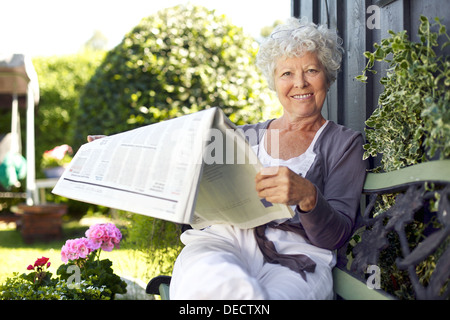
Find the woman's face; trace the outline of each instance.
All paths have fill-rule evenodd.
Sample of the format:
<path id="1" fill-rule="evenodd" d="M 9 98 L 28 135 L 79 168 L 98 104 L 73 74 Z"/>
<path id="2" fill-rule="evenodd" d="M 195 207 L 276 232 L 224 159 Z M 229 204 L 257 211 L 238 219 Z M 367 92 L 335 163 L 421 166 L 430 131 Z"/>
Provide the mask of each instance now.
<path id="1" fill-rule="evenodd" d="M 276 63 L 274 78 L 275 89 L 281 103 L 284 108 L 284 112 L 289 116 L 291 120 L 313 117 L 321 114 L 321 110 L 326 97 L 326 94 L 329 87 L 325 71 L 325 69 L 317 57 L 316 53 L 310 52 L 306 52 L 303 56 L 289 58 L 281 57 Z"/>

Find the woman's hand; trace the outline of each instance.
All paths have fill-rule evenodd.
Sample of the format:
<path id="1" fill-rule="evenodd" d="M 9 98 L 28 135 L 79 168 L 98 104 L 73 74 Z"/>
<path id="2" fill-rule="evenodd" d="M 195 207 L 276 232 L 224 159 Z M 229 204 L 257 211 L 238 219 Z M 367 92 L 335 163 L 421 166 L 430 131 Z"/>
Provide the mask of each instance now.
<path id="1" fill-rule="evenodd" d="M 88 135 L 87 137 L 87 141 L 90 142 L 91 142 L 98 139 L 106 137 L 106 135 Z"/>
<path id="2" fill-rule="evenodd" d="M 291 205 L 298 205 L 301 211 L 311 211 L 316 206 L 316 187 L 308 180 L 295 173 L 288 168 L 282 166 L 280 167 L 268 167 L 264 168 L 257 174 L 255 179 L 256 183 L 256 189 L 260 197 L 265 199 L 270 202 Z"/>

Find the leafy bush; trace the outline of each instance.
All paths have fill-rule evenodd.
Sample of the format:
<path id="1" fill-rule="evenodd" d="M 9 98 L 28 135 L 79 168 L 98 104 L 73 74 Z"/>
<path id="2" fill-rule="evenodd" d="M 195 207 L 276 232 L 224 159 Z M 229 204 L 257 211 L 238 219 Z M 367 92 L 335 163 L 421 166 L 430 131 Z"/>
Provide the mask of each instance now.
<path id="1" fill-rule="evenodd" d="M 79 285 L 74 287 L 70 286 L 67 281 L 56 281 L 52 284 L 40 286 L 38 289 L 30 282 L 16 273 L 13 277 L 7 279 L 5 283 L 0 286 L 0 300 L 100 300 L 107 300 L 112 295 L 109 289 L 105 287 L 97 287 L 89 280 L 82 280 Z"/>
<path id="2" fill-rule="evenodd" d="M 266 107 L 271 107 L 273 102 L 265 81 L 254 63 L 258 45 L 252 38 L 245 35 L 242 29 L 231 24 L 227 18 L 199 6 L 181 6 L 165 9 L 151 16 L 144 18 L 132 31 L 127 34 L 119 45 L 108 53 L 105 59 L 87 85 L 80 101 L 81 114 L 78 120 L 77 133 L 78 143 L 84 142 L 87 135 L 99 133 L 108 135 L 140 126 L 183 115 L 214 106 L 221 107 L 234 123 L 241 124 L 260 120 Z"/>

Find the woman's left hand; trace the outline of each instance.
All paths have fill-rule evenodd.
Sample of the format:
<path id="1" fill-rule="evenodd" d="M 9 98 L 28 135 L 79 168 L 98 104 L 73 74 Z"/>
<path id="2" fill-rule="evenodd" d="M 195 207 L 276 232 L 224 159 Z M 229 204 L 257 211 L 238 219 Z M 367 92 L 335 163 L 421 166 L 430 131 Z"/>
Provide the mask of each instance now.
<path id="1" fill-rule="evenodd" d="M 87 137 L 87 141 L 89 142 L 93 142 L 92 141 L 106 137 L 106 135 L 88 135 Z"/>
<path id="2" fill-rule="evenodd" d="M 291 205 L 298 205 L 301 210 L 306 212 L 314 209 L 316 202 L 316 187 L 308 180 L 295 173 L 286 167 L 281 166 L 279 167 L 268 167 L 264 168 L 257 174 L 255 179 L 256 183 L 256 189 L 260 197 L 265 199 L 270 202 Z"/>

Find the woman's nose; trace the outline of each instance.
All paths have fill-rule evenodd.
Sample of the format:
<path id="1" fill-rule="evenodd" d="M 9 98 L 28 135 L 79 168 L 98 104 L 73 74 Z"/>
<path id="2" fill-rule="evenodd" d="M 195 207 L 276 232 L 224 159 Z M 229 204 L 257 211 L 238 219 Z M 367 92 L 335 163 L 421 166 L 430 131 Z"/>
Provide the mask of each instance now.
<path id="1" fill-rule="evenodd" d="M 294 86 L 297 88 L 303 88 L 308 86 L 308 83 L 304 75 L 305 74 L 298 74 L 298 76 L 293 80 L 295 81 Z"/>

